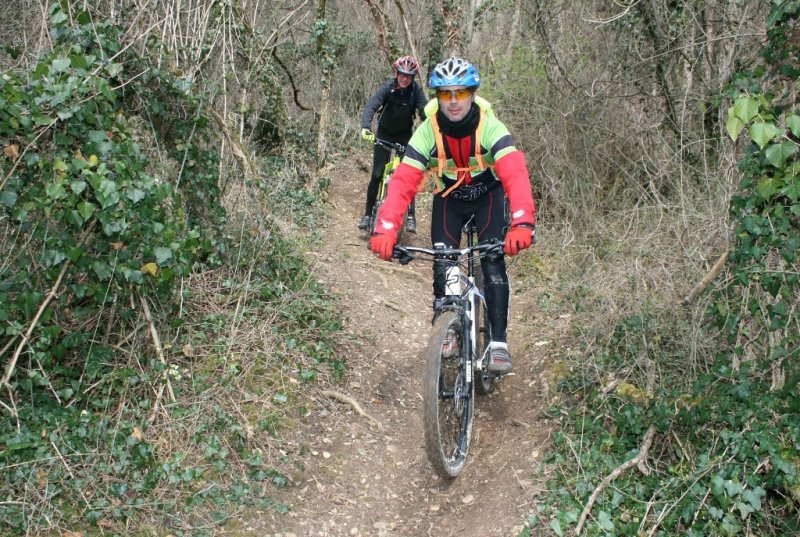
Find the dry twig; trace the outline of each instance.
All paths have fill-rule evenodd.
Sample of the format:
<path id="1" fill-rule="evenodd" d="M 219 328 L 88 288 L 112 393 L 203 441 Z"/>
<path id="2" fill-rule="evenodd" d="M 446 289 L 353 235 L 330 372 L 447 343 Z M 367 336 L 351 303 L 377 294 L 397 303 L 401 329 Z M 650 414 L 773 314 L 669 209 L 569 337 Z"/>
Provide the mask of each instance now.
<path id="1" fill-rule="evenodd" d="M 150 422 L 153 421 L 163 394 L 164 387 L 166 386 L 171 403 L 176 401 L 169 377 L 169 371 L 162 347 L 160 338 L 151 314 L 149 307 L 145 298 L 140 296 L 140 302 L 146 319 L 149 324 L 151 337 L 159 360 L 165 367 L 162 375 L 164 382 L 158 391 L 153 407 L 153 414 L 151 415 Z"/>
<path id="2" fill-rule="evenodd" d="M 382 431 L 383 429 L 382 425 L 374 418 L 365 412 L 359 403 L 353 398 L 336 391 L 325 390 L 321 392 L 324 396 L 335 399 L 341 402 L 352 406 L 358 415 L 366 418 L 377 426 L 378 429 Z"/>
<path id="3" fill-rule="evenodd" d="M 582 512 L 575 530 L 575 536 L 580 535 L 587 518 L 594 504 L 599 496 L 609 484 L 629 469 L 637 466 L 641 469 L 644 461 L 647 457 L 655 432 L 654 426 L 650 426 L 646 433 L 638 454 L 618 467 L 607 476 L 603 480 L 594 490 Z"/>
<path id="4" fill-rule="evenodd" d="M 717 276 L 724 266 L 729 256 L 729 251 L 726 250 L 717 260 L 709 271 L 702 279 L 682 301 L 682 306 L 689 306 L 703 291 L 713 279 Z"/>

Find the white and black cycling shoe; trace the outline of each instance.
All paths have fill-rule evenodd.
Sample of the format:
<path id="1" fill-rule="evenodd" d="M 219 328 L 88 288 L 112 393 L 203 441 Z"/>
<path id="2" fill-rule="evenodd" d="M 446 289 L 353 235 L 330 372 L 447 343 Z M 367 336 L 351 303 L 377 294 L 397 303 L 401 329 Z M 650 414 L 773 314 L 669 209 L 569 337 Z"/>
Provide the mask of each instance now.
<path id="1" fill-rule="evenodd" d="M 495 374 L 504 375 L 510 373 L 512 369 L 511 358 L 508 349 L 507 343 L 503 342 L 492 342 L 489 351 L 489 356 L 488 371 Z"/>

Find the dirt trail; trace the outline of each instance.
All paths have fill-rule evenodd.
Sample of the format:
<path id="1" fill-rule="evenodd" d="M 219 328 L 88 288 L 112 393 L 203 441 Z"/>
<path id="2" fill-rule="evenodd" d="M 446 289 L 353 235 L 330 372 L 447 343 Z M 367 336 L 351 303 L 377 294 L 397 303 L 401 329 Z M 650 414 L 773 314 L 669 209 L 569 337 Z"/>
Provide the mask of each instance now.
<path id="1" fill-rule="evenodd" d="M 467 467 L 457 479 L 448 482 L 436 477 L 424 453 L 421 412 L 421 355 L 430 333 L 431 301 L 431 266 L 421 262 L 404 266 L 379 260 L 366 249 L 367 238 L 355 229 L 362 212 L 368 171 L 362 168 L 370 158 L 365 149 L 360 168 L 338 169 L 330 190 L 330 218 L 322 251 L 309 255 L 319 279 L 328 283 L 342 298 L 348 329 L 364 342 L 348 358 L 349 369 L 344 383 L 330 388 L 355 400 L 369 417 L 360 416 L 352 406 L 320 391 L 309 417 L 296 432 L 312 450 L 303 460 L 308 465 L 281 499 L 291 506 L 288 516 L 269 515 L 249 531 L 273 537 L 342 536 L 516 537 L 545 483 L 534 471 L 544 455 L 552 427 L 538 415 L 550 398 L 547 366 L 561 351 L 568 318 L 547 319 L 536 307 L 538 292 L 535 283 L 518 284 L 515 272 L 527 252 L 510 262 L 513 291 L 509 333 L 515 373 L 499 383 L 491 395 L 477 399 L 472 445 Z M 418 197 L 418 235 L 405 235 L 403 242 L 428 246 L 430 194 Z"/>

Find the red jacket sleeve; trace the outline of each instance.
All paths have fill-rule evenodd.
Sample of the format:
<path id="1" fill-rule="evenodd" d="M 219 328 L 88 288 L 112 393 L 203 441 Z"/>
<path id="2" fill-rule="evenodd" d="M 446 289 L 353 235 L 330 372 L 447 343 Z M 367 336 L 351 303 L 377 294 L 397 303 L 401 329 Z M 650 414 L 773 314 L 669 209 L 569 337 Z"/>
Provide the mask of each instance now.
<path id="1" fill-rule="evenodd" d="M 535 207 L 531 189 L 530 180 L 525 162 L 524 155 L 521 151 L 514 151 L 495 161 L 495 171 L 503 186 L 510 205 L 511 226 L 522 224 L 535 225 Z"/>
<path id="2" fill-rule="evenodd" d="M 404 214 L 417 192 L 418 187 L 422 180 L 424 175 L 422 171 L 406 163 L 401 163 L 395 171 L 389 184 L 386 198 L 379 211 L 377 224 L 375 228 L 375 234 L 397 234 Z"/>

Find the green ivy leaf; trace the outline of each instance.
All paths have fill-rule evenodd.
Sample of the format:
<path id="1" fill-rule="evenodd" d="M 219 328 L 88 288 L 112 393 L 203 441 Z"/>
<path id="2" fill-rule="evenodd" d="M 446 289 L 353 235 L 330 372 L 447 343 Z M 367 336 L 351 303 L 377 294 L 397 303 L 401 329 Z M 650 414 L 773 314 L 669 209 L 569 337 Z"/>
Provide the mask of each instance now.
<path id="1" fill-rule="evenodd" d="M 67 248 L 65 253 L 68 259 L 73 263 L 77 261 L 81 256 L 83 252 L 82 248 L 72 246 Z"/>
<path id="2" fill-rule="evenodd" d="M 46 266 L 50 267 L 58 265 L 63 262 L 66 258 L 65 252 L 58 250 L 47 250 L 45 253 L 44 259 Z"/>
<path id="3" fill-rule="evenodd" d="M 45 126 L 49 125 L 54 121 L 50 117 L 43 114 L 34 114 L 33 119 L 34 123 L 41 126 Z"/>
<path id="4" fill-rule="evenodd" d="M 724 518 L 721 524 L 721 528 L 725 535 L 730 537 L 737 534 L 742 530 L 741 526 L 733 516 L 729 512 Z"/>
<path id="5" fill-rule="evenodd" d="M 766 151 L 766 158 L 773 166 L 779 169 L 783 169 L 786 161 L 790 156 L 797 152 L 797 147 L 793 142 L 787 141 L 780 144 L 773 144 L 768 147 Z"/>
<path id="6" fill-rule="evenodd" d="M 70 188 L 74 194 L 79 195 L 86 190 L 87 186 L 86 182 L 82 180 L 78 180 L 70 182 Z"/>
<path id="7" fill-rule="evenodd" d="M 564 533 L 559 520 L 558 519 L 554 519 L 550 522 L 549 526 L 558 537 L 563 537 Z"/>
<path id="8" fill-rule="evenodd" d="M 751 513 L 755 511 L 751 505 L 741 502 L 735 502 L 734 508 L 739 510 L 741 519 L 745 519 Z"/>
<path id="9" fill-rule="evenodd" d="M 54 140 L 57 145 L 68 146 L 74 143 L 74 138 L 67 134 L 62 132 L 56 132 L 54 136 Z M 63 120 L 68 118 L 62 117 L 62 113 L 59 111 L 59 118 Z"/>
<path id="10" fill-rule="evenodd" d="M 793 114 L 786 119 L 786 126 L 795 137 L 800 137 L 800 116 Z"/>
<path id="11" fill-rule="evenodd" d="M 146 194 L 142 190 L 138 189 L 133 189 L 127 193 L 128 199 L 134 203 L 140 201 L 145 198 Z"/>
<path id="12" fill-rule="evenodd" d="M 738 496 L 744 491 L 744 487 L 737 481 L 727 480 L 724 484 L 726 494 L 730 497 Z"/>
<path id="13" fill-rule="evenodd" d="M 62 11 L 58 11 L 54 13 L 53 13 L 51 17 L 51 21 L 54 26 L 59 24 L 67 20 L 67 15 Z"/>
<path id="14" fill-rule="evenodd" d="M 75 227 L 78 228 L 82 227 L 85 221 L 85 219 L 81 217 L 77 210 L 71 210 L 66 214 L 67 221 Z"/>
<path id="15" fill-rule="evenodd" d="M 789 180 L 784 186 L 781 190 L 781 193 L 788 198 L 793 202 L 796 202 L 800 196 L 800 179 L 796 176 L 788 178 Z"/>
<path id="16" fill-rule="evenodd" d="M 732 107 L 728 112 L 728 119 L 726 123 L 726 131 L 730 138 L 735 141 L 738 137 L 743 129 L 745 125 L 739 118 L 734 115 Z"/>
<path id="17" fill-rule="evenodd" d="M 608 512 L 602 511 L 598 512 L 598 524 L 606 531 L 610 532 L 614 530 L 614 524 Z"/>
<path id="18" fill-rule="evenodd" d="M 16 192 L 9 190 L 3 190 L 0 194 L 0 204 L 10 208 L 14 206 L 18 198 Z"/>
<path id="19" fill-rule="evenodd" d="M 84 70 L 88 69 L 89 63 L 84 55 L 71 55 L 70 59 L 72 67 L 76 69 L 80 69 Z"/>
<path id="20" fill-rule="evenodd" d="M 94 204 L 84 201 L 79 203 L 77 208 L 79 213 L 84 220 L 88 220 L 94 213 L 96 208 L 95 208 Z"/>
<path id="21" fill-rule="evenodd" d="M 99 280 L 103 281 L 108 280 L 112 277 L 113 273 L 109 264 L 103 262 L 97 261 L 93 263 L 92 268 L 97 276 Z"/>
<path id="22" fill-rule="evenodd" d="M 735 102 L 733 109 L 735 116 L 740 119 L 743 123 L 747 123 L 753 119 L 758 113 L 758 101 L 745 95 L 741 95 Z"/>
<path id="23" fill-rule="evenodd" d="M 172 250 L 168 248 L 162 247 L 157 247 L 154 251 L 156 258 L 158 266 L 163 266 L 173 257 Z"/>
<path id="24" fill-rule="evenodd" d="M 769 141 L 776 137 L 778 133 L 777 127 L 773 123 L 758 122 L 752 124 L 749 130 L 750 137 L 762 150 L 769 142 Z"/>
<path id="25" fill-rule="evenodd" d="M 100 188 L 95 191 L 96 196 L 103 209 L 107 208 L 117 203 L 120 199 L 116 184 L 114 181 L 103 179 L 100 183 Z"/>
<path id="26" fill-rule="evenodd" d="M 58 73 L 66 71 L 71 65 L 71 60 L 68 58 L 58 58 L 53 60 L 51 73 Z"/>
<path id="27" fill-rule="evenodd" d="M 766 179 L 759 182 L 756 188 L 756 192 L 765 199 L 771 199 L 774 195 L 782 185 L 782 181 L 773 177 L 771 177 Z"/>
<path id="28" fill-rule="evenodd" d="M 67 196 L 66 190 L 63 184 L 57 183 L 51 183 L 46 186 L 45 189 L 46 194 L 50 200 L 58 200 L 62 199 Z"/>
<path id="29" fill-rule="evenodd" d="M 119 74 L 122 70 L 122 65 L 117 63 L 109 63 L 105 68 L 106 72 L 112 77 L 115 77 L 119 75 Z"/>

